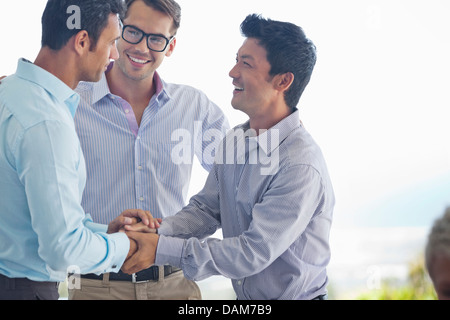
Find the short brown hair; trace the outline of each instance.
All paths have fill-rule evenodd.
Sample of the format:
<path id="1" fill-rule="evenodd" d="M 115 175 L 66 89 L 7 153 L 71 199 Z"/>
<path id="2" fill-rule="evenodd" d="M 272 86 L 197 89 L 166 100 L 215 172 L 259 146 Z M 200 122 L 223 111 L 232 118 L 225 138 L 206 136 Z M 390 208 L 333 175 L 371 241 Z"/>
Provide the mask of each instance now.
<path id="1" fill-rule="evenodd" d="M 180 27 L 181 19 L 181 7 L 176 1 L 172 0 L 141 0 L 148 6 L 165 14 L 169 16 L 173 19 L 174 35 Z M 126 5 L 128 9 L 135 0 L 126 0 Z"/>

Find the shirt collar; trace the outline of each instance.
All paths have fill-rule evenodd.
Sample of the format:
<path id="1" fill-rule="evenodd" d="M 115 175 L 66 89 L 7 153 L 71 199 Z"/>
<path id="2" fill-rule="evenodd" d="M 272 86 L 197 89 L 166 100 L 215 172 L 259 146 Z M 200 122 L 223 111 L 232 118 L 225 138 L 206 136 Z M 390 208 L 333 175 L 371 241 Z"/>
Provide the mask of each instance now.
<path id="1" fill-rule="evenodd" d="M 80 99 L 79 95 L 58 78 L 52 74 L 29 61 L 23 58 L 19 59 L 16 75 L 21 78 L 34 83 L 43 88 L 58 100 L 65 103 L 73 116 L 74 116 Z"/>
<path id="2" fill-rule="evenodd" d="M 109 65 L 107 69 L 103 74 L 101 79 L 99 82 L 93 83 L 93 104 L 97 103 L 107 95 L 111 94 L 108 83 L 106 78 L 106 74 L 111 70 L 114 64 L 113 60 Z M 166 91 L 164 83 L 157 72 L 155 71 L 153 80 L 156 86 L 156 94 L 157 98 L 160 94 L 166 95 L 169 99 L 170 97 Z"/>
<path id="3" fill-rule="evenodd" d="M 92 83 L 92 95 L 93 101 L 92 99 L 93 104 L 97 103 L 98 102 L 106 96 L 110 94 L 111 94 L 106 78 L 106 72 L 110 71 L 111 63 L 110 65 L 105 73 L 103 73 L 101 78 L 100 81 Z"/>
<path id="4" fill-rule="evenodd" d="M 302 126 L 299 117 L 299 112 L 297 108 L 295 111 L 287 117 L 282 120 L 272 127 L 256 136 L 253 130 L 248 130 L 250 129 L 250 125 L 249 121 L 240 126 L 239 127 L 245 131 L 245 134 L 248 139 L 254 139 L 258 144 L 261 150 L 263 150 L 269 157 L 271 153 L 280 146 L 283 141 L 291 134 L 291 132 Z"/>

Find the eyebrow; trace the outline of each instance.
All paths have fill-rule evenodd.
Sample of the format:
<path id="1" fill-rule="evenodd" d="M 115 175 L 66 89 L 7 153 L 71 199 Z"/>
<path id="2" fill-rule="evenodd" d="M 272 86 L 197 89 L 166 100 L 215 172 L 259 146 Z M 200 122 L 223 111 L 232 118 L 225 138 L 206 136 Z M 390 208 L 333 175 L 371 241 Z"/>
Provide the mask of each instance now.
<path id="1" fill-rule="evenodd" d="M 161 36 L 166 38 L 169 39 L 174 36 L 168 35 L 170 36 L 167 36 L 162 33 L 147 33 L 143 31 L 143 30 L 136 26 L 131 24 L 124 24 L 123 27 L 128 26 L 132 27 L 136 29 L 146 35 Z"/>
<path id="2" fill-rule="evenodd" d="M 117 37 L 113 39 L 111 39 L 109 43 L 113 43 L 120 39 L 122 37 L 120 36 L 118 37 Z"/>
<path id="3" fill-rule="evenodd" d="M 239 56 L 239 54 L 236 54 L 236 58 L 239 59 L 237 58 L 243 59 L 254 60 L 253 56 L 249 55 L 245 55 Z"/>

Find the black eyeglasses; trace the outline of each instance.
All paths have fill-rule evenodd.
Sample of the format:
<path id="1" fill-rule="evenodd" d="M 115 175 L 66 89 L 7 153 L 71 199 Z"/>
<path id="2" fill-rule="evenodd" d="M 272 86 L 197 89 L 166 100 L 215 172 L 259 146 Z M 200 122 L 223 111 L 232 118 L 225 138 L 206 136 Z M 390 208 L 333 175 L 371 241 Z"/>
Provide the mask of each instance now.
<path id="1" fill-rule="evenodd" d="M 147 45 L 150 50 L 157 52 L 163 52 L 167 47 L 169 43 L 173 40 L 175 36 L 173 36 L 169 39 L 162 35 L 158 34 L 148 34 L 144 32 L 138 28 L 134 26 L 128 25 L 124 25 L 122 32 L 122 38 L 127 42 L 131 44 L 139 44 L 145 36 L 147 40 Z"/>

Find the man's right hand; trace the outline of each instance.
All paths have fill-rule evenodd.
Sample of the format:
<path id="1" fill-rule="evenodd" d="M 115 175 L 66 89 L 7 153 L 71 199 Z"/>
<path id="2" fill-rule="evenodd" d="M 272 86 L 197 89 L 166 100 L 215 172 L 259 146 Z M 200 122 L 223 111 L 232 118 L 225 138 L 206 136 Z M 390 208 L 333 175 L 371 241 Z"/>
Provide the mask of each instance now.
<path id="1" fill-rule="evenodd" d="M 137 251 L 129 257 L 128 256 L 121 269 L 124 273 L 131 274 L 136 273 L 140 271 L 148 268 L 154 264 L 156 255 L 156 251 L 159 238 L 157 234 L 150 233 L 132 232 L 126 232 L 126 233 L 130 239 L 130 249 L 129 256 L 133 248 L 131 248 L 133 242 L 137 244 Z"/>
<path id="2" fill-rule="evenodd" d="M 127 256 L 125 260 L 126 261 L 130 258 L 136 253 L 138 249 L 138 245 L 137 245 L 136 241 L 130 238 L 129 237 L 130 243 L 130 248 Z"/>

